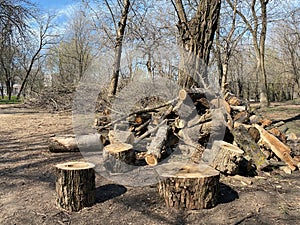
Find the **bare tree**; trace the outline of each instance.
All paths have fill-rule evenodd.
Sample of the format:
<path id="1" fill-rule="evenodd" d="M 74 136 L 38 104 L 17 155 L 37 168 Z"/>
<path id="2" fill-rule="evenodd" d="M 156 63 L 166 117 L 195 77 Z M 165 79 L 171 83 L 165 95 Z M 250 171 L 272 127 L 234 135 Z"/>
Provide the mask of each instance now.
<path id="1" fill-rule="evenodd" d="M 31 42 L 31 45 L 28 46 L 29 51 L 25 51 L 25 53 L 23 57 L 23 62 L 22 64 L 25 71 L 25 75 L 22 81 L 20 89 L 17 95 L 17 99 L 19 99 L 25 88 L 29 77 L 31 75 L 34 64 L 38 61 L 40 57 L 42 57 L 40 53 L 46 46 L 50 44 L 54 44 L 53 36 L 54 38 L 55 36 L 56 35 L 51 35 L 48 33 L 50 28 L 51 28 L 51 22 L 53 18 L 53 16 L 48 16 L 45 22 L 39 19 L 38 23 L 39 27 L 38 34 L 38 39 L 34 42 L 33 42 L 35 34 L 35 33 L 29 37 L 27 37 L 28 42 Z M 33 46 L 37 46 L 36 48 Z"/>
<path id="2" fill-rule="evenodd" d="M 80 8 L 73 11 L 66 29 L 65 35 L 62 37 L 60 42 L 52 47 L 48 52 L 49 56 L 47 60 L 47 64 L 48 68 L 55 72 L 52 75 L 52 85 L 56 87 L 61 90 L 70 91 L 74 90 L 79 82 L 84 76 L 86 71 L 91 63 L 92 59 L 98 54 L 98 51 L 96 41 L 96 35 L 93 30 L 92 23 L 89 12 L 85 6 L 80 6 Z"/>
<path id="3" fill-rule="evenodd" d="M 32 8 L 31 10 L 32 5 L 25 1 L 4 0 L 0 2 L 0 31 L 1 29 L 0 38 L 0 49 L 1 53 L 0 60 L 0 70 L 4 75 L 1 80 L 5 80 L 5 82 L 9 99 L 11 98 L 13 87 L 15 83 L 16 71 L 16 59 L 20 53 L 19 48 L 22 44 L 21 43 L 24 39 L 26 35 L 27 27 L 28 27 L 25 21 L 31 16 Z"/>
<path id="4" fill-rule="evenodd" d="M 219 83 L 222 89 L 222 93 L 226 90 L 224 88 L 226 83 L 228 82 L 228 69 L 230 60 L 236 49 L 239 42 L 247 30 L 249 28 L 242 28 L 239 21 L 237 17 L 237 0 L 235 0 L 233 11 L 224 1 L 222 8 L 221 14 L 218 25 L 218 28 L 216 32 L 216 40 L 215 45 L 214 52 L 218 66 L 219 76 Z"/>
<path id="5" fill-rule="evenodd" d="M 257 65 L 256 66 L 256 72 L 259 82 L 258 82 L 260 94 L 260 102 L 262 106 L 268 106 L 269 104 L 268 96 L 267 91 L 267 76 L 265 66 L 265 44 L 267 33 L 267 27 L 268 23 L 267 16 L 267 6 L 270 0 L 251 0 L 250 5 L 251 16 L 248 17 L 243 13 L 248 10 L 240 6 L 238 10 L 232 0 L 226 0 L 227 2 L 233 10 L 235 9 L 237 13 L 242 19 L 246 25 L 249 30 L 251 34 L 254 47 Z M 244 12 L 241 9 L 245 10 Z"/>
<path id="6" fill-rule="evenodd" d="M 293 76 L 294 83 L 297 85 L 297 89 L 300 90 L 300 33 L 300 29 L 299 27 L 300 23 L 299 19 L 300 13 L 300 9 L 296 10 L 289 11 L 289 16 L 284 20 L 279 22 L 276 30 L 277 34 L 277 40 L 280 46 L 280 50 L 284 56 L 283 61 L 287 68 L 287 72 L 290 72 Z"/>
<path id="7" fill-rule="evenodd" d="M 115 45 L 115 52 L 113 68 L 112 75 L 109 92 L 110 95 L 113 96 L 116 94 L 118 84 L 120 68 L 121 59 L 122 51 L 123 40 L 125 32 L 126 24 L 130 6 L 130 1 L 128 0 L 124 0 L 123 3 L 123 7 L 121 17 L 119 22 L 117 26 Z M 110 8 L 109 3 L 105 0 L 106 3 L 110 10 Z M 112 16 L 114 19 L 114 16 L 112 12 Z"/>

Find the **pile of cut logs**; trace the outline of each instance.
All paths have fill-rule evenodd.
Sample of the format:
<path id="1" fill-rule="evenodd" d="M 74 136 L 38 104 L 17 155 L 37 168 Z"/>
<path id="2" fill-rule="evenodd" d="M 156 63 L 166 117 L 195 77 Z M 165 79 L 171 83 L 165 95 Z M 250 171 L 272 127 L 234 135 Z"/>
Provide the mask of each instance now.
<path id="1" fill-rule="evenodd" d="M 184 90 L 183 88 L 175 99 L 162 103 L 161 99 L 155 98 L 159 104 L 151 103 L 151 105 L 126 115 L 122 115 L 117 119 L 111 122 L 109 109 L 105 109 L 105 113 L 95 120 L 95 125 L 99 132 L 101 141 L 104 145 L 104 159 L 109 161 L 116 159 L 130 165 L 144 166 L 148 164 L 154 166 L 171 156 L 173 152 L 179 149 L 181 153 L 189 157 L 191 162 L 196 163 L 203 161 L 207 162 L 216 169 L 225 174 L 233 175 L 242 171 L 247 173 L 251 170 L 260 170 L 269 166 L 287 166 L 284 170 L 289 173 L 300 167 L 300 153 L 297 149 L 297 137 L 293 135 L 286 136 L 285 129 L 280 129 L 284 122 L 274 123 L 270 120 L 254 114 L 247 103 L 230 92 L 226 93 L 223 98 L 214 96 L 201 89 Z M 50 137 L 49 148 L 51 152 L 72 151 L 78 151 L 78 146 L 73 135 Z M 78 143 L 81 139 L 85 142 L 89 139 L 94 139 L 99 136 L 87 137 L 76 138 Z M 119 165 L 111 170 L 116 172 L 120 169 Z"/>
<path id="2" fill-rule="evenodd" d="M 281 129 L 284 122 L 273 123 L 269 120 L 255 114 L 246 102 L 229 92 L 222 97 L 213 95 L 202 89 L 181 89 L 177 97 L 167 102 L 155 97 L 156 102 L 146 103 L 152 99 L 143 99 L 145 107 L 128 114 L 120 114 L 119 118 L 111 120 L 110 112 L 115 110 L 107 108 L 101 116 L 95 120 L 95 125 L 99 133 L 80 137 L 68 136 L 60 136 L 50 137 L 49 148 L 51 152 L 72 151 L 79 151 L 80 142 L 87 143 L 89 147 L 97 151 L 98 146 L 97 141 L 101 140 L 104 146 L 103 153 L 104 167 L 111 173 L 123 173 L 132 170 L 133 166 L 154 166 L 162 164 L 166 165 L 166 169 L 161 176 L 165 178 L 158 184 L 159 194 L 165 198 L 166 205 L 170 207 L 194 209 L 214 207 L 217 203 L 219 174 L 232 175 L 241 174 L 249 175 L 270 166 L 280 166 L 286 173 L 290 173 L 300 167 L 300 154 L 297 143 L 299 139 L 294 135 L 286 136 L 285 129 Z M 168 162 L 170 158 L 175 158 L 179 155 L 178 160 Z M 194 193 L 199 193 L 196 197 Z"/>

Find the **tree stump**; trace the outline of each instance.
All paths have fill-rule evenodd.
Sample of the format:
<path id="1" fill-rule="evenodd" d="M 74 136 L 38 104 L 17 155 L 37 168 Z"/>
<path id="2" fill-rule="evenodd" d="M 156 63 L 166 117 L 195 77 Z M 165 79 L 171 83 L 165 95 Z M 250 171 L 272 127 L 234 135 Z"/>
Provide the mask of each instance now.
<path id="1" fill-rule="evenodd" d="M 193 164 L 191 165 L 185 166 L 180 169 L 176 173 L 168 172 L 168 169 L 164 169 L 166 172 L 161 175 L 161 180 L 158 185 L 158 191 L 160 196 L 164 198 L 167 208 L 186 209 L 190 210 L 195 209 L 211 208 L 217 205 L 218 200 L 219 186 L 219 172 L 211 167 L 207 165 L 203 164 Z M 174 167 L 173 163 L 171 166 Z"/>
<path id="2" fill-rule="evenodd" d="M 215 141 L 212 147 L 212 152 L 217 153 L 215 157 L 211 163 L 210 164 L 213 168 L 221 172 L 222 173 L 229 175 L 233 175 L 237 174 L 239 169 L 239 165 L 243 158 L 243 155 L 244 151 L 240 149 L 240 148 L 233 145 L 224 141 Z"/>
<path id="3" fill-rule="evenodd" d="M 88 207 L 93 205 L 95 201 L 95 173 L 94 169 L 95 165 L 91 163 L 83 162 L 69 162 L 65 163 L 56 165 L 56 191 L 58 196 L 57 199 L 57 204 L 64 209 L 70 211 L 78 211 L 85 207 Z"/>
<path id="4" fill-rule="evenodd" d="M 133 149 L 132 150 L 133 146 L 129 144 L 123 143 L 118 142 L 118 143 L 111 144 L 104 147 L 103 152 L 104 167 L 105 167 L 108 172 L 115 173 L 121 173 L 130 171 L 133 167 L 129 165 L 134 165 L 135 161 L 135 153 Z"/>

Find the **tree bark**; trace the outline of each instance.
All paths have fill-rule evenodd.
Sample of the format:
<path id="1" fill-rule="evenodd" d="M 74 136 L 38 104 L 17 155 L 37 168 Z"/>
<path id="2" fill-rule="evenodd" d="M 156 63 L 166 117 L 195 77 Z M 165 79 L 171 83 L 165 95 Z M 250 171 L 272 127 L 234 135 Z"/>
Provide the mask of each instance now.
<path id="1" fill-rule="evenodd" d="M 130 171 L 135 161 L 135 153 L 133 149 L 132 148 L 133 146 L 129 144 L 123 143 L 114 143 L 116 144 L 111 144 L 104 147 L 103 152 L 104 167 L 105 167 L 108 172 L 113 173 L 121 173 Z"/>
<path id="2" fill-rule="evenodd" d="M 178 24 L 177 26 L 181 40 L 181 47 L 182 47 L 180 68 L 179 73 L 178 82 L 180 86 L 189 88 L 192 86 L 204 86 L 208 85 L 207 70 L 206 68 L 209 61 L 209 56 L 218 22 L 221 4 L 221 0 L 205 0 L 199 2 L 195 15 L 189 20 L 188 19 L 183 5 L 182 0 L 175 0 L 175 2 L 172 1 L 178 16 Z"/>
<path id="3" fill-rule="evenodd" d="M 260 148 L 250 135 L 247 130 L 243 125 L 240 125 L 232 130 L 232 133 L 235 141 L 240 148 L 245 151 L 246 158 L 251 160 L 255 164 L 257 169 L 261 169 L 266 167 L 268 164 L 266 160 L 266 156 L 264 154 L 260 149 Z"/>
<path id="4" fill-rule="evenodd" d="M 206 165 L 202 164 L 191 164 L 191 165 L 180 167 L 176 173 L 169 171 L 168 168 L 164 168 L 164 172 L 161 177 L 161 180 L 158 185 L 158 190 L 159 194 L 165 201 L 167 208 L 186 209 L 191 210 L 196 209 L 211 208 L 217 205 L 219 189 L 219 172 L 212 168 Z M 173 171 L 176 165 L 171 165 Z"/>
<path id="5" fill-rule="evenodd" d="M 94 166 L 92 163 L 80 162 L 67 162 L 69 163 L 60 164 L 56 165 L 56 184 L 57 200 L 57 204 L 64 209 L 70 211 L 78 211 L 85 207 L 88 207 L 93 205 L 95 201 L 95 175 Z"/>
<path id="6" fill-rule="evenodd" d="M 237 147 L 229 143 L 222 141 L 215 141 L 212 147 L 211 151 L 217 153 L 216 156 L 210 165 L 210 166 L 224 174 L 230 175 L 234 175 L 238 173 L 239 167 L 239 165 L 242 160 L 244 151 Z"/>

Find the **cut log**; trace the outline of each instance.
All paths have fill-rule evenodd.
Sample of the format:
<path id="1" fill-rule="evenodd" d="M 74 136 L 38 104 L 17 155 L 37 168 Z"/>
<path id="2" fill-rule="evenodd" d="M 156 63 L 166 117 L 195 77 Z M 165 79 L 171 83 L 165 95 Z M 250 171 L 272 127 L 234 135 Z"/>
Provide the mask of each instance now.
<path id="1" fill-rule="evenodd" d="M 229 175 L 233 175 L 237 174 L 239 169 L 239 165 L 243 158 L 243 155 L 244 151 L 239 148 L 238 147 L 226 142 L 222 141 L 215 141 L 213 144 L 211 151 L 210 149 L 211 152 L 214 156 L 211 163 L 210 162 L 210 166 L 224 174 Z"/>
<path id="2" fill-rule="evenodd" d="M 223 99 L 219 98 L 220 99 L 214 99 L 210 101 L 210 105 L 212 109 L 217 109 L 223 107 L 226 111 L 226 112 L 230 114 L 231 112 L 231 108 L 229 104 Z"/>
<path id="3" fill-rule="evenodd" d="M 185 127 L 186 126 L 186 122 L 184 120 L 177 118 L 176 117 L 174 124 L 176 128 L 181 129 Z"/>
<path id="4" fill-rule="evenodd" d="M 186 90 L 182 89 L 179 91 L 179 100 L 183 101 L 187 98 L 188 94 L 187 94 Z"/>
<path id="5" fill-rule="evenodd" d="M 238 112 L 246 111 L 247 107 L 245 106 L 234 106 L 232 105 L 230 106 L 233 111 L 240 111 Z"/>
<path id="6" fill-rule="evenodd" d="M 108 172 L 113 173 L 121 173 L 130 171 L 133 167 L 130 165 L 134 165 L 135 159 L 135 153 L 132 145 L 124 143 L 116 143 L 105 146 L 103 150 L 103 156 L 104 166 Z"/>
<path id="7" fill-rule="evenodd" d="M 75 135 L 64 135 L 56 136 L 49 138 L 49 143 L 48 147 L 50 152 L 76 152 L 80 150 L 78 149 L 85 151 L 100 151 L 102 147 L 102 143 L 106 139 L 101 135 L 97 133 L 95 134 L 82 135 L 75 137 Z"/>
<path id="8" fill-rule="evenodd" d="M 60 135 L 62 136 L 57 136 L 49 138 L 49 151 L 52 152 L 78 152 L 79 150 L 75 136 L 76 135 Z"/>
<path id="9" fill-rule="evenodd" d="M 250 114 L 246 111 L 242 111 L 238 113 L 233 117 L 233 120 L 236 122 L 242 123 L 246 123 L 250 121 L 249 120 Z"/>
<path id="10" fill-rule="evenodd" d="M 218 171 L 212 168 L 207 165 L 201 164 L 193 164 L 186 166 L 178 168 L 177 172 L 173 172 L 176 165 L 172 164 L 170 171 L 166 168 L 164 168 L 164 172 L 161 176 L 161 180 L 158 185 L 158 190 L 159 194 L 165 201 L 167 208 L 186 209 L 191 210 L 207 208 L 211 208 L 216 206 L 218 201 L 219 185 L 219 178 L 220 176 Z"/>
<path id="11" fill-rule="evenodd" d="M 211 111 L 207 111 L 207 112 L 199 117 L 198 115 L 196 116 L 192 119 L 187 122 L 187 126 L 190 127 L 196 126 L 196 125 L 212 121 L 212 115 Z"/>
<path id="12" fill-rule="evenodd" d="M 275 127 L 268 130 L 268 132 L 272 134 L 282 142 L 285 144 L 287 143 L 286 140 L 287 139 L 284 133 L 279 130 L 279 129 Z"/>
<path id="13" fill-rule="evenodd" d="M 66 210 L 71 211 L 78 211 L 85 207 L 89 207 L 93 205 L 95 201 L 95 177 L 94 164 L 85 162 L 69 162 L 65 163 L 56 165 L 56 183 L 57 203 L 60 207 Z"/>
<path id="14" fill-rule="evenodd" d="M 242 103 L 242 101 L 238 98 L 235 96 L 234 96 L 228 100 L 229 105 L 234 106 L 240 106 Z"/>
<path id="15" fill-rule="evenodd" d="M 168 130 L 168 126 L 165 124 L 163 126 L 159 127 L 155 136 L 148 147 L 147 148 L 147 153 L 145 159 L 148 165 L 154 166 L 158 164 L 158 162 L 161 157 L 161 150 L 162 148 L 165 144 L 167 137 Z"/>
<path id="16" fill-rule="evenodd" d="M 259 130 L 262 142 L 268 146 L 276 155 L 278 157 L 287 164 L 290 168 L 290 169 L 295 170 L 297 165 L 294 162 L 291 156 L 290 157 L 291 150 L 288 146 L 284 144 L 280 141 L 273 135 L 268 132 L 262 127 L 258 125 L 255 125 L 255 129 L 256 128 Z"/>
<path id="17" fill-rule="evenodd" d="M 259 121 L 259 125 L 260 123 L 262 127 L 269 127 L 272 123 L 272 121 L 268 119 L 262 119 Z"/>
<path id="18" fill-rule="evenodd" d="M 232 133 L 234 137 L 235 142 L 237 143 L 238 147 L 245 151 L 246 159 L 251 160 L 256 166 L 258 170 L 262 169 L 268 165 L 266 158 L 266 157 L 258 145 L 249 134 L 246 128 L 242 125 L 240 125 L 232 130 Z"/>

